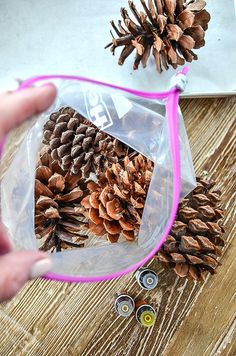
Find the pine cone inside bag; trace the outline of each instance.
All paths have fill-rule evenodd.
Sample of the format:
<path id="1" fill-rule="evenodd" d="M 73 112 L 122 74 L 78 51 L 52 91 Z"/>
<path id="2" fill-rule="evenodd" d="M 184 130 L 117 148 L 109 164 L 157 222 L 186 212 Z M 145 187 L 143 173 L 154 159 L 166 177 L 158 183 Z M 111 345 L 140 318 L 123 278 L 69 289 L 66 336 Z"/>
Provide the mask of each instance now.
<path id="1" fill-rule="evenodd" d="M 105 48 L 110 47 L 111 52 L 114 54 L 117 47 L 124 47 L 118 61 L 119 66 L 123 64 L 128 56 L 136 49 L 136 54 L 133 69 L 138 69 L 140 62 L 145 69 L 151 53 L 154 57 L 157 71 L 161 73 L 163 68 L 168 69 L 169 65 L 175 68 L 180 65 L 184 65 L 185 61 L 190 62 L 198 59 L 197 55 L 192 51 L 202 47 L 206 44 L 204 38 L 210 19 L 210 14 L 204 9 L 206 2 L 202 0 L 140 0 L 143 10 L 139 12 L 136 7 L 133 1 L 128 1 L 129 7 L 134 19 L 131 18 L 125 8 L 121 8 L 121 15 L 124 22 L 118 21 L 118 28 L 112 20 L 111 24 L 117 36 L 115 39 L 114 35 L 112 41 Z"/>
<path id="2" fill-rule="evenodd" d="M 88 237 L 86 233 L 88 226 L 83 214 L 85 209 L 79 204 L 87 193 L 86 186 L 80 174 L 74 175 L 69 172 L 64 172 L 52 158 L 48 151 L 48 146 L 45 146 L 40 153 L 40 158 L 37 164 L 36 170 L 35 189 L 35 233 L 36 237 L 40 242 L 40 249 L 46 251 L 59 251 L 74 247 L 83 247 L 83 243 Z"/>
<path id="3" fill-rule="evenodd" d="M 128 241 L 134 241 L 139 230 L 143 211 L 146 198 L 153 171 L 153 162 L 139 154 L 134 157 L 130 158 L 127 155 L 122 163 L 114 163 L 111 168 L 108 168 L 103 175 L 99 176 L 98 183 L 90 182 L 86 185 L 89 191 L 89 195 L 84 198 L 81 203 L 87 210 L 86 216 L 89 220 L 90 231 L 99 236 L 106 234 L 107 238 L 110 242 L 117 242 L 121 235 Z"/>
<path id="4" fill-rule="evenodd" d="M 156 257 L 165 267 L 170 268 L 180 277 L 188 277 L 197 280 L 203 280 L 205 277 L 205 272 L 208 271 L 213 275 L 219 263 L 216 258 L 221 255 L 221 249 L 224 245 L 224 241 L 222 237 L 224 230 L 222 222 L 224 212 L 221 206 L 221 195 L 220 191 L 214 189 L 215 182 L 198 177 L 197 180 L 197 187 L 180 203 L 176 219 L 169 236 L 161 248 Z"/>
<path id="5" fill-rule="evenodd" d="M 88 121 L 73 109 L 69 107 L 63 107 L 58 111 L 50 115 L 49 119 L 44 126 L 44 134 L 43 143 L 50 145 L 50 152 L 53 160 L 57 161 L 62 170 L 69 171 L 73 174 L 82 173 L 82 177 L 87 178 L 91 172 L 96 173 L 109 167 L 112 163 L 116 163 L 120 157 L 122 157 L 127 153 L 128 147 L 100 130 L 90 122 Z"/>

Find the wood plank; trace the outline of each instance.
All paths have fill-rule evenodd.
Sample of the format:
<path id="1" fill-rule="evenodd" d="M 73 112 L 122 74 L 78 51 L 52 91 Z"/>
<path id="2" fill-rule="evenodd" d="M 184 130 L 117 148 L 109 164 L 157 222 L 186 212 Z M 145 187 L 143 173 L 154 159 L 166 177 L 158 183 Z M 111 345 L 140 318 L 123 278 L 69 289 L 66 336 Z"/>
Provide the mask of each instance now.
<path id="1" fill-rule="evenodd" d="M 216 354 L 235 355 L 234 335 L 235 329 L 234 321 L 235 301 L 233 297 L 235 293 L 233 259 L 236 252 L 235 240 L 233 241 L 235 225 L 234 198 L 235 187 L 234 182 L 235 147 L 236 97 L 233 98 L 182 100 L 181 105 L 184 115 L 197 174 L 206 169 L 210 171 L 224 193 L 224 202 L 227 209 L 226 223 L 228 227 L 226 238 L 228 242 L 225 249 L 222 264 L 216 276 L 210 277 L 203 283 L 199 284 L 176 277 L 173 273 L 162 269 L 156 260 L 149 264 L 157 271 L 160 281 L 157 289 L 150 292 L 141 291 L 131 274 L 114 281 L 96 284 L 71 285 L 39 280 L 27 284 L 17 297 L 0 307 L 0 355 L 121 355 L 211 355 Z M 157 321 L 153 329 L 145 329 L 138 325 L 134 318 L 124 319 L 118 317 L 113 308 L 113 296 L 116 291 L 125 290 L 136 298 L 143 297 L 159 308 Z"/>

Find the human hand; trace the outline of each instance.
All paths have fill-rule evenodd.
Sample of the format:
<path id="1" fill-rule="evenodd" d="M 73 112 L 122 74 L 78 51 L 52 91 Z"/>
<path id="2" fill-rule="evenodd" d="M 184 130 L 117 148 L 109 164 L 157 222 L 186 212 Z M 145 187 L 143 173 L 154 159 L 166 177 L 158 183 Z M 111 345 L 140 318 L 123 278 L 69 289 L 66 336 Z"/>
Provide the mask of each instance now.
<path id="1" fill-rule="evenodd" d="M 46 253 L 35 251 L 12 252 L 12 248 L 11 243 L 0 221 L 0 269 L 1 273 L 0 282 L 0 301 L 6 300 L 14 296 L 24 284 L 28 280 L 41 276 L 51 269 L 51 261 Z M 51 83 L 42 87 L 25 89 L 16 93 L 8 93 L 0 95 L 0 140 L 6 135 L 9 130 L 17 126 L 24 121 L 32 116 L 45 110 L 51 105 L 55 98 L 56 94 L 56 89 Z"/>

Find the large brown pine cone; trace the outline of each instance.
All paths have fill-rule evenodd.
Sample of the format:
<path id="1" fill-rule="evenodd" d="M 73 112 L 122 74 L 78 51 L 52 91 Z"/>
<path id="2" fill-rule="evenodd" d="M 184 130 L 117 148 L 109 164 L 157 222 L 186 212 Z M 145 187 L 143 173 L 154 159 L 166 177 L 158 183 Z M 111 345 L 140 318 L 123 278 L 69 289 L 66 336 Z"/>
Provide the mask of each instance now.
<path id="1" fill-rule="evenodd" d="M 35 192 L 35 233 L 36 237 L 40 242 L 40 250 L 60 251 L 72 247 L 83 247 L 83 241 L 88 238 L 85 232 L 88 227 L 83 214 L 85 209 L 79 204 L 87 193 L 86 186 L 80 175 L 74 175 L 69 172 L 64 172 L 52 158 L 48 151 L 47 145 L 41 152 L 39 161 L 36 169 Z"/>
<path id="2" fill-rule="evenodd" d="M 130 9 L 136 21 L 132 20 L 125 8 L 121 8 L 121 14 L 124 24 L 123 26 L 120 20 L 117 27 L 113 21 L 110 22 L 118 37 L 113 39 L 105 48 L 111 47 L 111 51 L 114 55 L 116 47 L 124 46 L 119 59 L 118 64 L 122 65 L 128 56 L 136 49 L 136 55 L 133 68 L 137 70 L 141 61 L 144 68 L 145 68 L 152 49 L 157 71 L 161 73 L 164 67 L 167 71 L 170 65 L 175 68 L 180 65 L 184 65 L 185 61 L 191 62 L 199 57 L 191 50 L 205 46 L 204 36 L 210 20 L 210 14 L 204 9 L 206 2 L 202 0 L 140 0 L 144 10 L 139 13 L 133 1 L 128 1 Z"/>
<path id="3" fill-rule="evenodd" d="M 173 269 L 176 274 L 181 277 L 188 277 L 196 280 L 200 280 L 204 279 L 205 271 L 209 271 L 213 275 L 215 270 L 218 265 L 217 256 L 221 256 L 221 249 L 224 245 L 224 241 L 222 237 L 224 230 L 222 223 L 224 212 L 221 206 L 221 195 L 220 191 L 214 189 L 215 182 L 201 178 L 197 178 L 197 186 L 180 204 L 175 222 L 170 234 L 157 255 L 158 260 L 162 262 L 165 267 Z"/>
<path id="4" fill-rule="evenodd" d="M 88 177 L 90 172 L 97 173 L 101 170 L 103 171 L 113 163 L 118 162 L 118 157 L 124 156 L 128 148 L 119 141 L 113 138 L 100 130 L 70 107 L 63 107 L 58 111 L 50 115 L 49 119 L 44 126 L 44 135 L 43 142 L 50 145 L 52 159 L 57 161 L 61 168 L 65 171 L 70 171 L 73 175 L 82 172 L 82 177 Z"/>
<path id="5" fill-rule="evenodd" d="M 139 231 L 142 215 L 147 194 L 153 170 L 153 162 L 139 154 L 132 158 L 126 156 L 124 160 L 121 164 L 117 163 L 112 165 L 112 167 L 107 169 L 104 175 L 99 176 L 98 183 L 93 182 L 89 182 L 87 187 L 91 193 L 82 200 L 81 204 L 87 209 L 87 216 L 90 222 L 90 231 L 99 236 L 107 234 L 107 239 L 111 242 L 117 242 L 121 234 L 127 241 L 133 241 Z"/>

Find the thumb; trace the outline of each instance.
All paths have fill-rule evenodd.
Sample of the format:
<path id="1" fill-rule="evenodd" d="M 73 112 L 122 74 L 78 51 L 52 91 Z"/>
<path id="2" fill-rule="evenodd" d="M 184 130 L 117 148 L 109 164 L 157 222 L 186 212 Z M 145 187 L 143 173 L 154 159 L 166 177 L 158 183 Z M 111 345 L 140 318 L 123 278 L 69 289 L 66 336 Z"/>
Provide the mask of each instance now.
<path id="1" fill-rule="evenodd" d="M 14 296 L 21 288 L 27 280 L 39 277 L 43 275 L 51 269 L 52 263 L 50 259 L 47 254 L 41 252 L 25 251 L 23 252 L 15 252 L 4 255 L 0 257 L 0 269 L 1 273 L 0 284 L 0 301 L 6 300 Z"/>
<path id="2" fill-rule="evenodd" d="M 54 100 L 56 96 L 56 90 L 55 86 L 51 84 L 48 84 L 41 87 L 29 88 L 13 93 L 9 94 L 4 94 L 0 95 L 0 112 L 1 118 L 0 137 L 4 136 L 9 130 L 17 126 L 23 122 L 23 121 L 37 113 L 44 111 L 51 105 Z"/>
<path id="3" fill-rule="evenodd" d="M 12 247 L 12 245 L 3 225 L 0 221 L 0 255 L 5 254 L 11 251 Z"/>

